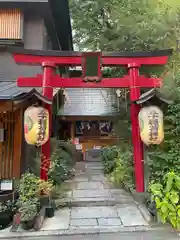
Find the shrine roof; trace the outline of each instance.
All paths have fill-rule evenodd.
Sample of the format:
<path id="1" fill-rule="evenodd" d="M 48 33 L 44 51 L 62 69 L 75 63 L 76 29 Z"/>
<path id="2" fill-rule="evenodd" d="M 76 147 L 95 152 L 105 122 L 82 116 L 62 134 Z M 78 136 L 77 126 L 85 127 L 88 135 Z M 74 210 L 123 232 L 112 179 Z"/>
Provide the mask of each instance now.
<path id="1" fill-rule="evenodd" d="M 64 105 L 60 110 L 58 114 L 58 115 L 63 116 L 109 116 L 116 115 L 118 110 L 116 106 L 117 100 L 117 96 L 114 90 L 115 89 L 86 88 L 76 89 L 78 88 L 68 88 L 70 89 L 66 89 L 66 90 L 68 97 L 68 101 L 66 100 Z"/>
<path id="2" fill-rule="evenodd" d="M 142 104 L 153 98 L 156 98 L 168 104 L 172 104 L 173 102 L 172 100 L 168 99 L 161 93 L 155 88 L 153 88 L 146 92 L 141 95 L 140 98 L 135 101 L 136 104 Z"/>
<path id="3" fill-rule="evenodd" d="M 48 100 L 46 97 L 42 96 L 41 92 L 36 89 L 28 88 L 19 88 L 16 83 L 17 82 L 11 81 L 7 81 L 5 82 L 0 82 L 0 100 L 12 100 L 15 104 L 18 103 L 25 101 L 28 101 L 30 98 L 35 96 L 38 99 L 51 105 L 52 101 Z"/>
<path id="4" fill-rule="evenodd" d="M 9 100 L 21 94 L 26 91 L 28 91 L 28 89 L 27 89 L 23 91 L 23 89 L 17 87 L 17 85 L 15 81 L 2 81 L 4 82 L 0 82 L 0 100 Z"/>

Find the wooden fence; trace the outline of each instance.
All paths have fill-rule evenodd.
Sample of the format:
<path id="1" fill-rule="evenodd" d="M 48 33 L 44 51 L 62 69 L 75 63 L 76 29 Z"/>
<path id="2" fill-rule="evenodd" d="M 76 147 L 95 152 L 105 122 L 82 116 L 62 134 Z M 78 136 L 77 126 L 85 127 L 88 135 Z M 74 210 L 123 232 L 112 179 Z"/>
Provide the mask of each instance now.
<path id="1" fill-rule="evenodd" d="M 21 110 L 19 110 L 15 112 L 11 111 L 4 112 L 0 112 L 0 129 L 1 133 L 0 138 L 0 179 L 6 179 L 19 178 L 20 176 L 21 155 L 22 135 L 22 119 Z"/>

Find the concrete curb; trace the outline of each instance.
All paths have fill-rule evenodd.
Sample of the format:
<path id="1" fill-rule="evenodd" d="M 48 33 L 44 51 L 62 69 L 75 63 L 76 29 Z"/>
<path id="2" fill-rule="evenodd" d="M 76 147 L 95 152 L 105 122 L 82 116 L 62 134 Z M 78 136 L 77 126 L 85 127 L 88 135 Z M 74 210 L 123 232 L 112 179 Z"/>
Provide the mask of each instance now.
<path id="1" fill-rule="evenodd" d="M 26 238 L 38 237 L 49 236 L 61 236 L 80 235 L 91 235 L 105 233 L 109 233 L 128 232 L 136 232 L 155 231 L 155 230 L 158 231 L 164 230 L 164 227 L 160 226 L 161 227 L 148 227 L 144 226 L 130 227 L 106 227 L 104 228 L 97 226 L 97 229 L 96 227 L 92 228 L 73 229 L 48 231 L 39 231 L 19 232 L 7 232 L 1 233 L 0 231 L 0 239 L 10 239 L 19 238 L 17 239 Z M 169 230 L 173 231 L 172 228 L 169 228 Z M 167 227 L 166 230 L 168 230 Z"/>
<path id="2" fill-rule="evenodd" d="M 143 217 L 146 221 L 146 222 L 151 223 L 153 221 L 153 217 L 152 216 L 145 205 L 143 204 L 138 204 L 137 206 L 141 213 Z"/>
<path id="3" fill-rule="evenodd" d="M 143 205 L 143 201 L 145 194 L 146 193 L 139 194 L 133 189 L 129 188 L 128 186 L 124 184 L 125 188 L 131 195 L 136 203 L 137 206 L 141 213 L 143 217 L 146 221 L 147 223 L 151 223 L 153 220 L 153 218 L 149 211 L 145 205 L 144 203 Z"/>

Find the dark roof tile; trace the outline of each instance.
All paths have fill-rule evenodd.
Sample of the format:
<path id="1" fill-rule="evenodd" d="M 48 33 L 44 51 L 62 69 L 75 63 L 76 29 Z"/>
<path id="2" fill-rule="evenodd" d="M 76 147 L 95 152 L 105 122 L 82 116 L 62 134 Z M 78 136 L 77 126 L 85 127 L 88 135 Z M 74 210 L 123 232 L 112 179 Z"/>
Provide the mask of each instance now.
<path id="1" fill-rule="evenodd" d="M 117 113 L 116 108 L 113 106 L 116 104 L 117 98 L 115 92 L 111 89 L 99 89 L 84 88 L 78 89 L 74 88 L 70 88 L 66 90 L 68 94 L 69 98 L 69 103 L 67 100 L 65 103 L 62 109 L 60 109 L 59 114 L 59 115 L 68 116 L 107 116 L 112 115 Z"/>

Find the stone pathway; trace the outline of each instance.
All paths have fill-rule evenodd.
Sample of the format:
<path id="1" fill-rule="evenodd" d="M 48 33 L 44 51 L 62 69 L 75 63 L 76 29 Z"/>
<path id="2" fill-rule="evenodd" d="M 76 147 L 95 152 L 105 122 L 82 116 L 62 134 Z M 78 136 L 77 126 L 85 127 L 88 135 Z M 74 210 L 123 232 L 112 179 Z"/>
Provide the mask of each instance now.
<path id="1" fill-rule="evenodd" d="M 168 226 L 163 227 L 158 225 L 154 226 L 150 226 L 143 216 L 145 216 L 142 210 L 128 193 L 123 189 L 114 189 L 110 187 L 104 175 L 101 163 L 96 161 L 97 162 L 88 162 L 83 165 L 85 170 L 82 172 L 82 167 L 77 167 L 75 178 L 67 182 L 71 187 L 72 190 L 68 192 L 68 196 L 64 199 L 61 199 L 58 203 L 61 207 L 55 214 L 54 218 L 47 218 L 44 222 L 41 231 L 25 231 L 20 229 L 16 232 L 11 232 L 10 228 L 0 231 L 0 239 L 8 239 L 13 238 L 17 239 L 22 238 L 29 238 L 51 236 L 54 240 L 53 236 L 60 236 L 73 235 L 73 237 L 83 235 L 110 233 L 115 233 L 122 234 L 128 232 L 133 236 L 133 232 L 159 231 L 164 231 L 164 229 L 168 229 Z M 77 163 L 77 166 L 82 165 L 81 163 Z"/>
<path id="2" fill-rule="evenodd" d="M 42 230 L 70 230 L 77 229 L 75 230 L 90 229 L 109 229 L 113 230 L 113 228 L 139 227 L 141 226 L 148 227 L 148 224 L 143 217 L 137 205 L 134 201 L 132 197 L 123 189 L 111 189 L 104 175 L 102 166 L 100 162 L 85 163 L 85 172 L 76 171 L 76 175 L 74 179 L 68 182 L 71 186 L 73 190 L 68 193 L 68 197 L 59 201 L 59 205 L 66 206 L 57 211 L 54 218 L 46 219 L 43 226 Z"/>

